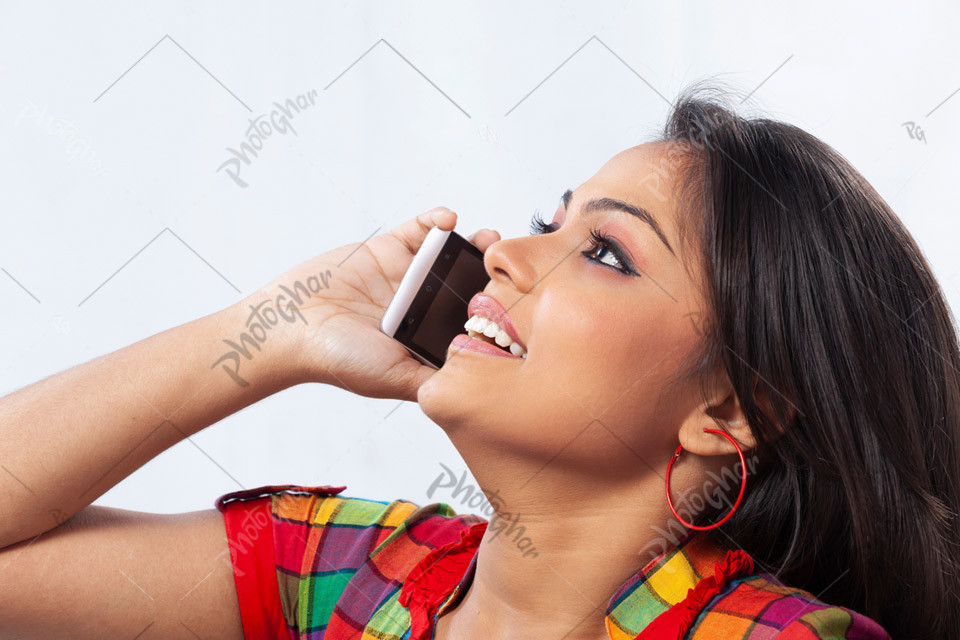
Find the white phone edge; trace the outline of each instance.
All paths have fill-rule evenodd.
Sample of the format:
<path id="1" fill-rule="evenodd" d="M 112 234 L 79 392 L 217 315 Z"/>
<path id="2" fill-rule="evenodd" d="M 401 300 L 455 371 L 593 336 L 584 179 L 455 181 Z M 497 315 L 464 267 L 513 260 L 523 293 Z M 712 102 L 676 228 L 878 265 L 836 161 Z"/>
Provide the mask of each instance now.
<path id="1" fill-rule="evenodd" d="M 435 226 L 428 233 L 404 275 L 397 290 L 386 309 L 380 323 L 380 330 L 384 333 L 393 338 L 421 286 L 450 234 L 452 230 L 445 231 Z M 420 361 L 430 366 L 435 366 L 414 352 L 407 350 Z"/>

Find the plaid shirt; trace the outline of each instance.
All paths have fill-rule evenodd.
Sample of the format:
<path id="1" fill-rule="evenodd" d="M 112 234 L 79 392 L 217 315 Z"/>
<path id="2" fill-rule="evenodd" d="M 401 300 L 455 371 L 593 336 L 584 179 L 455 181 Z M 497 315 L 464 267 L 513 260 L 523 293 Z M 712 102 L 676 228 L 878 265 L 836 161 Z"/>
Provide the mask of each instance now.
<path id="1" fill-rule="evenodd" d="M 337 495 L 346 487 L 267 486 L 223 495 L 215 503 L 228 519 L 227 530 L 246 637 L 315 640 L 430 640 L 437 616 L 458 603 L 472 579 L 478 544 L 489 523 L 477 515 L 457 515 L 447 503 L 420 506 L 406 500 L 383 502 Z M 689 535 L 635 573 L 610 597 L 604 618 L 610 640 L 647 639 L 819 640 L 828 639 L 889 640 L 889 636 L 877 623 L 845 608 L 824 604 L 805 591 L 784 586 L 771 575 L 753 573 L 753 561 L 742 552 L 728 552 L 710 545 L 703 535 Z M 259 540 L 266 568 L 255 578 L 280 599 L 268 612 L 253 609 L 269 607 L 259 592 L 253 595 L 250 575 L 241 580 L 240 565 Z M 237 517 L 248 500 L 262 504 L 262 518 Z M 259 613 L 274 620 L 270 629 L 254 630 L 247 621 Z"/>

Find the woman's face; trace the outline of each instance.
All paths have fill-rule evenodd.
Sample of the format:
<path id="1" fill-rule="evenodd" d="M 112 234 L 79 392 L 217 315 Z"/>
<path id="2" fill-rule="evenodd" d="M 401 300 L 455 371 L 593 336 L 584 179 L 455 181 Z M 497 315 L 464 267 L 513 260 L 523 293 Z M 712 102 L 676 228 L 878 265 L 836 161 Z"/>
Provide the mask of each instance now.
<path id="1" fill-rule="evenodd" d="M 456 445 L 475 436 L 486 447 L 506 455 L 547 462 L 578 438 L 579 446 L 568 449 L 564 463 L 595 470 L 599 459 L 610 472 L 637 470 L 637 454 L 662 467 L 676 447 L 679 424 L 696 408 L 693 384 L 673 388 L 666 381 L 696 344 L 701 297 L 683 264 L 677 236 L 677 204 L 674 189 L 680 155 L 673 143 L 648 143 L 619 152 L 560 205 L 552 216 L 553 232 L 497 241 L 486 250 L 484 263 L 491 280 L 483 291 L 503 304 L 528 352 L 525 359 L 503 357 L 450 347 L 445 365 L 419 388 L 418 401 L 426 414 L 446 430 Z M 609 246 L 597 246 L 590 236 L 592 228 L 609 238 Z"/>

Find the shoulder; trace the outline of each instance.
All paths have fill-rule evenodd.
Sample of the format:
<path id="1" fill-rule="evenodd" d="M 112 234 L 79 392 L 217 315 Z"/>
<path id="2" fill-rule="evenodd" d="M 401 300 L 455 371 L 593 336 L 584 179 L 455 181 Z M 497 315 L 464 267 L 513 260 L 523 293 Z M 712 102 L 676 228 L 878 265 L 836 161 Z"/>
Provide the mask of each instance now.
<path id="1" fill-rule="evenodd" d="M 314 629 L 346 620 L 369 622 L 386 602 L 393 600 L 407 576 L 420 560 L 434 549 L 458 540 L 463 532 L 484 519 L 472 514 L 459 515 L 446 503 L 419 504 L 403 499 L 384 501 L 342 495 L 345 486 L 270 485 L 227 494 L 217 499 L 216 506 L 223 512 L 247 501 L 268 498 L 275 564 L 284 618 L 291 629 Z"/>
<path id="2" fill-rule="evenodd" d="M 345 486 L 270 485 L 225 494 L 216 500 L 218 510 L 226 511 L 231 504 L 269 497 L 275 539 L 294 546 L 309 545 L 313 555 L 332 555 L 337 557 L 337 565 L 343 569 L 345 563 L 358 566 L 369 556 L 380 554 L 404 538 L 413 538 L 415 547 L 424 547 L 423 555 L 435 547 L 457 539 L 461 531 L 484 519 L 471 514 L 459 515 L 446 503 L 419 504 L 403 499 L 385 501 L 342 495 Z"/>
<path id="3" fill-rule="evenodd" d="M 768 574 L 757 574 L 731 582 L 724 591 L 717 595 L 700 615 L 694 625 L 690 640 L 700 640 L 717 637 L 747 639 L 759 638 L 785 640 L 889 640 L 890 636 L 878 623 L 863 615 L 844 607 L 824 603 L 806 591 L 786 586 Z"/>

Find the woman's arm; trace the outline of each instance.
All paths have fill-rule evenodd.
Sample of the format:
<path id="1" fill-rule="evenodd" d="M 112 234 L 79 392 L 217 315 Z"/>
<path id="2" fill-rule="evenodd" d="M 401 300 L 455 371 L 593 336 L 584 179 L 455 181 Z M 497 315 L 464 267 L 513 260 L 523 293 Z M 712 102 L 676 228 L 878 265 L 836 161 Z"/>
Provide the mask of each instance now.
<path id="1" fill-rule="evenodd" d="M 0 550 L 0 638 L 7 640 L 96 640 L 107 638 L 126 640 L 239 640 L 243 638 L 239 606 L 222 515 L 216 508 L 181 514 L 154 514 L 90 505 L 52 531 Z"/>
<path id="2" fill-rule="evenodd" d="M 61 524 L 159 453 L 213 423 L 277 391 L 302 382 L 329 383 L 365 396 L 415 400 L 418 386 L 434 372 L 377 329 L 383 311 L 430 228 L 454 229 L 457 215 L 440 206 L 366 241 L 336 248 L 294 267 L 244 300 L 221 311 L 168 330 L 107 355 L 55 375 L 0 398 L 0 548 L 30 539 Z M 494 231 L 482 230 L 467 238 L 483 251 L 500 236 Z"/>
<path id="3" fill-rule="evenodd" d="M 286 356 L 291 342 L 281 331 L 272 336 L 243 364 L 246 386 L 241 386 L 220 368 L 211 366 L 228 350 L 223 339 L 233 340 L 246 329 L 246 301 L 169 330 L 17 390 L 0 401 L 0 548 L 35 537 L 65 521 L 163 450 L 242 408 L 284 388 L 301 382 L 294 358 Z"/>

